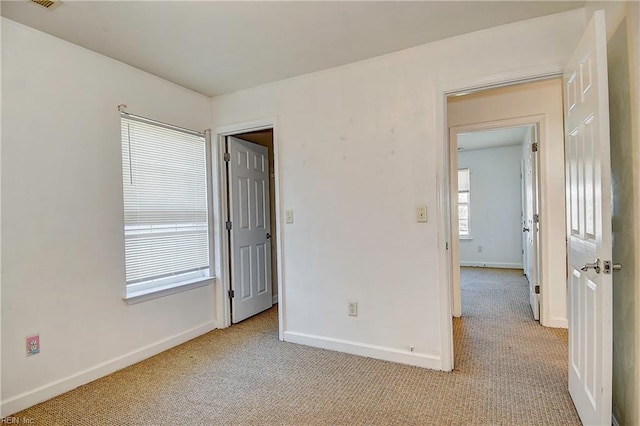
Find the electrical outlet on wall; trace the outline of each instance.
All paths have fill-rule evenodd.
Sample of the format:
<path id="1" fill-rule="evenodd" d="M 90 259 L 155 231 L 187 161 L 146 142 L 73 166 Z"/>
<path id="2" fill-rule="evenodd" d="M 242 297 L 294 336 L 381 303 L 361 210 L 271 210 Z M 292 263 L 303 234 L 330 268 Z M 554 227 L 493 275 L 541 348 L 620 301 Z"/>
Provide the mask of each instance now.
<path id="1" fill-rule="evenodd" d="M 287 210 L 285 213 L 285 222 L 288 224 L 290 224 L 294 222 L 293 210 Z"/>
<path id="2" fill-rule="evenodd" d="M 421 206 L 416 208 L 416 218 L 417 222 L 422 223 L 427 222 L 427 207 L 425 206 Z"/>
<path id="3" fill-rule="evenodd" d="M 483 253 L 483 247 L 481 246 L 477 246 L 477 252 L 479 253 Z"/>
<path id="4" fill-rule="evenodd" d="M 39 353 L 40 351 L 40 343 L 39 336 L 37 333 L 36 335 L 30 336 L 26 338 L 26 352 L 27 356 L 31 356 Z"/>

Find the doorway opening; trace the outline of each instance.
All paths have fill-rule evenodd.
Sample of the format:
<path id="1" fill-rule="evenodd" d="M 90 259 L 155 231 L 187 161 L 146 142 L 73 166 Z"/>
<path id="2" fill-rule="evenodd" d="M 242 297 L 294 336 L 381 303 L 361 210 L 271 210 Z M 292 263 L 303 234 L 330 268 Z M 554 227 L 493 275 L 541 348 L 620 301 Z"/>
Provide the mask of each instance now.
<path id="1" fill-rule="evenodd" d="M 494 267 L 497 272 L 516 267 L 529 290 L 521 300 L 529 318 L 539 317 L 541 326 L 567 328 L 566 303 L 566 275 L 564 159 L 564 140 L 562 82 L 556 75 L 549 78 L 459 94 L 452 93 L 446 97 L 446 120 L 449 137 L 446 154 L 448 159 L 448 202 L 451 245 L 450 256 L 451 312 L 455 318 L 463 315 L 460 274 L 460 266 Z M 479 144 L 482 139 L 494 140 L 511 134 L 521 139 L 510 146 L 498 146 L 470 149 L 470 144 Z M 474 208 L 482 210 L 482 201 L 488 202 L 494 209 L 493 213 L 480 211 L 486 222 L 493 222 L 494 227 L 483 234 L 483 226 L 474 220 Z M 458 169 L 468 169 L 469 185 L 458 192 Z M 478 181 L 483 167 L 495 184 L 484 185 Z M 459 214 L 470 212 L 470 216 L 460 221 Z M 468 235 L 460 238 L 459 233 L 464 226 Z M 478 206 L 477 195 L 485 195 Z M 477 153 L 484 153 L 484 163 L 476 158 L 483 156 Z M 460 199 L 464 207 L 459 210 Z"/>
<path id="2" fill-rule="evenodd" d="M 273 128 L 226 136 L 225 147 L 225 166 L 227 177 L 227 201 L 228 209 L 225 227 L 229 234 L 230 244 L 229 259 L 231 289 L 229 295 L 232 325 L 268 309 L 277 302 L 277 277 L 276 222 L 274 184 L 275 179 L 273 157 Z"/>
<path id="3" fill-rule="evenodd" d="M 458 255 L 460 268 L 492 268 L 518 270 L 526 276 L 529 284 L 529 300 L 533 319 L 539 320 L 540 290 L 539 220 L 538 143 L 538 123 L 535 117 L 531 117 L 531 123 L 522 125 L 520 119 L 452 127 L 450 133 L 452 148 L 456 147 L 457 165 L 457 186 L 451 185 L 458 196 L 451 199 L 458 204 L 451 209 L 457 216 L 457 221 L 452 217 L 452 223 L 457 223 L 459 236 L 453 248 Z M 463 313 L 461 293 L 458 287 L 454 293 L 454 315 L 459 317 Z M 472 273 L 462 274 L 457 270 L 453 272 L 461 288 L 465 277 Z"/>
<path id="4" fill-rule="evenodd" d="M 218 272 L 221 284 L 217 292 L 218 320 L 221 327 L 227 327 L 266 311 L 278 310 L 279 336 L 282 340 L 283 316 L 281 266 L 280 256 L 281 239 L 279 223 L 279 198 L 277 133 L 273 121 L 233 126 L 217 130 L 212 152 L 214 176 L 218 181 L 217 192 L 214 196 L 218 213 L 217 224 L 218 235 L 217 244 Z"/>

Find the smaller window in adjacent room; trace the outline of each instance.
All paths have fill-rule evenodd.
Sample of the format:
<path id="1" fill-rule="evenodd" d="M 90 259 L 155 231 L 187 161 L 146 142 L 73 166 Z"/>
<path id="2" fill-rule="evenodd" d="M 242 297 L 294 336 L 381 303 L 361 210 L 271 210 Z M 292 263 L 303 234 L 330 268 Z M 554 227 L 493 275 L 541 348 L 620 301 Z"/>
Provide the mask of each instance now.
<path id="1" fill-rule="evenodd" d="M 126 283 L 127 299 L 201 282 L 210 276 L 210 265 L 205 137 L 202 133 L 190 131 L 123 113 L 121 123 Z"/>
<path id="2" fill-rule="evenodd" d="M 458 169 L 458 208 L 459 230 L 459 236 L 463 238 L 470 238 L 470 177 L 469 168 Z"/>

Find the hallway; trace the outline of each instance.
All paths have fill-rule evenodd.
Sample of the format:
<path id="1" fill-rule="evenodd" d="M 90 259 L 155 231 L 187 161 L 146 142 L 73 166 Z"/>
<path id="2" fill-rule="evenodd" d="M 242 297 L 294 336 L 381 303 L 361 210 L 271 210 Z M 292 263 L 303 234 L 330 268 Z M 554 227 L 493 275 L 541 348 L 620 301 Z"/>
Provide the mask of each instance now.
<path id="1" fill-rule="evenodd" d="M 454 318 L 455 372 L 467 376 L 477 386 L 487 391 L 477 393 L 474 410 L 487 413 L 486 420 L 504 422 L 510 415 L 512 423 L 556 424 L 581 424 L 567 389 L 567 330 L 542 327 L 533 318 L 529 304 L 528 283 L 521 270 L 462 267 L 461 272 L 462 296 L 462 318 Z"/>

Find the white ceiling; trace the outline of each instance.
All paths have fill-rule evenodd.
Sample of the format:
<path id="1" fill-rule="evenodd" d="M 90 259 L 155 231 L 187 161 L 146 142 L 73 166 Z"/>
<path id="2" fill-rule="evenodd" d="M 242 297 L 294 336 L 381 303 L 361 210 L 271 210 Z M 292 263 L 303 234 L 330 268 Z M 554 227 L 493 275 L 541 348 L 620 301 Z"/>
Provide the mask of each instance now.
<path id="1" fill-rule="evenodd" d="M 503 128 L 499 129 L 466 133 L 458 135 L 458 151 L 464 151 L 492 148 L 505 146 L 520 145 L 523 143 L 525 137 L 531 126 L 521 126 L 519 127 Z"/>
<path id="2" fill-rule="evenodd" d="M 322 70 L 441 39 L 494 26 L 582 7 L 585 1 L 347 1 L 259 2 L 172 1 L 67 1 L 54 10 L 48 10 L 26 0 L 2 1 L 0 10 L 3 16 L 126 63 L 208 96 L 226 93 L 311 72 Z"/>

